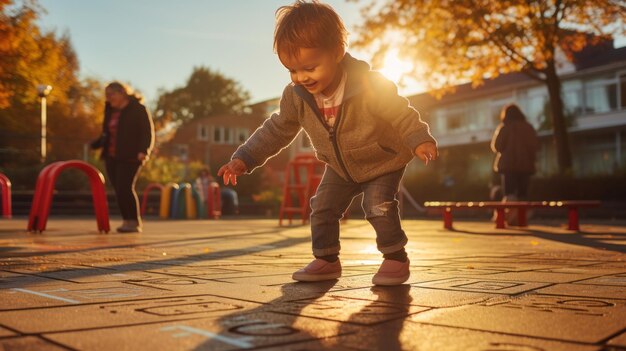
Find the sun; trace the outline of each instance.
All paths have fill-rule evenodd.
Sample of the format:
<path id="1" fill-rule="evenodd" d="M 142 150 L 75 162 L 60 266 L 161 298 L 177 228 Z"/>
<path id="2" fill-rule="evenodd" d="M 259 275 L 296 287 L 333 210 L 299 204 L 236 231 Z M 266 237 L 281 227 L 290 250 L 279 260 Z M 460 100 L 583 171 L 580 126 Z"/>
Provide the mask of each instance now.
<path id="1" fill-rule="evenodd" d="M 399 86 L 400 93 L 405 94 L 412 94 L 425 91 L 425 84 L 417 80 L 413 73 L 420 70 L 419 63 L 402 58 L 401 58 L 397 49 L 390 49 L 385 55 L 382 68 L 378 70 L 387 78 L 395 83 Z"/>
<path id="2" fill-rule="evenodd" d="M 399 58 L 398 54 L 398 50 L 392 49 L 387 52 L 384 58 L 383 63 L 383 67 L 379 71 L 386 77 L 396 83 L 399 83 L 403 76 L 410 72 L 414 69 L 413 63 L 407 60 L 403 60 Z"/>

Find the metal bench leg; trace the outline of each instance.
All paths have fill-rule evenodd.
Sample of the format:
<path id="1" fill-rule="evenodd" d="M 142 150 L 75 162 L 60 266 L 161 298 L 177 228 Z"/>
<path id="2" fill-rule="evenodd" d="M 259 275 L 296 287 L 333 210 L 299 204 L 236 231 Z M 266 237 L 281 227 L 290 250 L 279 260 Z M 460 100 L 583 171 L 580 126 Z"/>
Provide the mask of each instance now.
<path id="1" fill-rule="evenodd" d="M 453 220 L 452 213 L 450 208 L 445 208 L 443 214 L 444 228 L 448 230 L 452 230 L 453 229 L 452 224 Z"/>
<path id="2" fill-rule="evenodd" d="M 578 208 L 576 207 L 569 207 L 568 210 L 568 215 L 569 221 L 568 226 L 568 230 L 577 231 L 579 231 L 579 223 Z"/>
<path id="3" fill-rule="evenodd" d="M 505 224 L 505 209 L 503 208 L 497 208 L 496 211 L 497 214 L 496 219 L 496 228 L 499 229 L 503 229 L 506 227 Z"/>
<path id="4" fill-rule="evenodd" d="M 523 207 L 519 207 L 518 210 L 518 226 L 521 227 L 526 227 L 528 226 L 527 221 L 527 209 Z"/>

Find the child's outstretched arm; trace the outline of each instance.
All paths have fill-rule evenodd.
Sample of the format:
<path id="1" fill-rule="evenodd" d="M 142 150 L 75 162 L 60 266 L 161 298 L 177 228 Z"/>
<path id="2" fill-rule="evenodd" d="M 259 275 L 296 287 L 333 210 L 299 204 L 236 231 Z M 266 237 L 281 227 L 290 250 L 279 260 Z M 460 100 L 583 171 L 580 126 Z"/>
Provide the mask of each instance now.
<path id="1" fill-rule="evenodd" d="M 235 186 L 237 176 L 247 173 L 251 173 L 254 169 L 262 165 L 271 157 L 275 155 L 284 148 L 289 145 L 301 130 L 301 126 L 298 119 L 298 113 L 294 106 L 294 93 L 291 85 L 285 88 L 280 103 L 280 111 L 267 118 L 263 123 L 250 137 L 245 143 L 238 148 L 232 156 L 230 161 L 219 169 L 218 176 L 222 176 L 225 184 L 231 183 Z"/>
<path id="2" fill-rule="evenodd" d="M 236 185 L 237 183 L 237 177 L 243 174 L 247 171 L 247 167 L 242 160 L 235 158 L 229 162 L 221 167 L 218 171 L 218 176 L 223 177 L 223 181 L 225 185 L 231 184 Z"/>

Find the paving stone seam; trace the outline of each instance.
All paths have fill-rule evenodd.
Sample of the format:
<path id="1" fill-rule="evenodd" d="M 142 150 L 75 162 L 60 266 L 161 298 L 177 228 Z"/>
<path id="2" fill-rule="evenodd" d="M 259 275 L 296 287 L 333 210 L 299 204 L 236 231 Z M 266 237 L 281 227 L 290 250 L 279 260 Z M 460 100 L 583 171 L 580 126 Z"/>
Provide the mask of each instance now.
<path id="1" fill-rule="evenodd" d="M 441 287 L 431 287 L 416 285 L 421 283 L 413 283 L 409 285 L 420 288 L 434 290 L 458 291 L 470 292 L 477 293 L 484 293 L 505 296 L 514 297 L 518 297 L 523 296 L 527 294 L 531 294 L 535 293 L 535 290 L 550 287 L 558 283 L 542 283 L 547 285 L 526 290 L 516 293 L 511 293 L 493 292 L 491 291 L 487 292 L 483 290 L 460 289 L 456 289 Z"/>
<path id="2" fill-rule="evenodd" d="M 626 302 L 626 297 L 620 298 L 622 297 L 600 297 L 586 296 L 576 295 L 562 294 L 539 292 L 537 290 L 536 294 L 538 295 L 553 296 L 559 296 L 577 298 L 581 298 L 600 299 L 621 300 L 625 300 Z"/>
<path id="3" fill-rule="evenodd" d="M 205 319 L 210 319 L 210 317 L 203 317 L 184 318 L 174 319 L 167 319 L 155 321 L 147 322 L 141 322 L 125 324 L 121 324 L 106 326 L 100 326 L 85 328 L 81 328 L 61 330 L 46 331 L 42 332 L 34 333 L 20 333 L 21 336 L 34 336 L 49 335 L 80 332 L 91 331 L 104 330 L 120 328 L 140 326 L 144 326 L 156 324 L 162 324 L 176 322 L 184 322 Z"/>
<path id="4" fill-rule="evenodd" d="M 250 348 L 246 348 L 246 350 L 260 350 L 264 349 L 290 345 L 296 345 L 307 342 L 316 341 L 326 340 L 356 334 L 359 332 L 344 332 L 333 336 L 318 338 L 311 338 L 295 341 L 278 343 L 259 346 Z"/>
<path id="5" fill-rule="evenodd" d="M 3 324 L 0 324 L 0 327 L 5 329 L 11 332 L 18 334 L 19 334 L 21 333 L 17 330 L 13 328 L 7 326 Z"/>
<path id="6" fill-rule="evenodd" d="M 605 344 L 611 340 L 612 339 L 624 333 L 626 333 L 626 328 L 625 328 L 602 340 L 602 343 L 606 343 Z"/>
<path id="7" fill-rule="evenodd" d="M 136 281 L 121 281 L 121 283 L 137 286 L 145 288 L 147 287 L 165 291 L 169 292 L 173 292 L 176 290 L 173 290 L 161 287 L 158 287 L 150 285 L 145 285 L 139 284 L 142 282 Z"/>
<path id="8" fill-rule="evenodd" d="M 48 279 L 56 281 L 60 281 L 68 283 L 78 284 L 82 284 L 81 283 L 61 278 L 53 277 L 31 273 L 18 272 L 14 271 L 10 271 L 4 270 L 6 272 L 20 275 L 31 276 Z"/>
<path id="9" fill-rule="evenodd" d="M 212 294 L 195 294 L 193 295 L 176 295 L 160 297 L 153 297 L 134 299 L 109 301 L 91 302 L 82 302 L 77 304 L 49 306 L 28 307 L 15 309 L 0 309 L 0 312 L 15 312 L 33 310 L 45 310 L 49 309 L 72 308 L 94 305 L 105 305 L 129 303 L 145 301 L 153 301 L 173 299 L 178 299 L 198 297 L 204 297 L 206 296 L 224 298 L 230 300 L 242 301 L 260 305 L 265 305 L 257 301 L 254 301 Z M 1 289 L 5 291 L 9 289 Z"/>
<path id="10" fill-rule="evenodd" d="M 568 282 L 572 284 L 587 285 L 606 286 L 615 286 L 617 285 L 603 284 L 587 284 L 581 283 L 579 282 L 583 282 L 587 280 L 597 279 L 600 278 L 613 276 L 618 275 L 625 274 L 626 272 L 623 273 L 611 274 L 609 274 L 596 276 L 591 278 L 587 278 L 576 280 L 570 282 Z"/>
<path id="11" fill-rule="evenodd" d="M 64 348 L 69 351 L 79 351 L 79 350 L 68 346 L 51 339 L 48 338 L 43 335 L 37 335 L 39 338 L 51 344 Z"/>
<path id="12" fill-rule="evenodd" d="M 7 337 L 0 337 L 0 340 L 23 339 L 22 338 L 30 337 L 34 337 L 38 339 L 40 339 L 46 342 L 47 343 L 52 344 L 59 347 L 69 351 L 79 351 L 79 350 L 60 343 L 56 341 L 50 339 L 40 334 L 23 334 L 19 335 L 15 335 Z M 5 350 L 4 348 L 1 350 Z"/>
<path id="13" fill-rule="evenodd" d="M 518 337 L 541 340 L 548 341 L 553 341 L 566 343 L 571 344 L 575 344 L 583 346 L 607 346 L 601 342 L 589 343 L 579 341 L 564 339 L 537 336 L 532 336 L 524 334 L 513 333 L 507 332 L 498 332 L 491 330 L 476 328 L 467 327 L 463 327 L 438 323 L 418 321 L 408 319 L 404 322 L 433 326 L 451 328 L 461 330 L 475 331 L 484 333 L 488 333 L 498 335 Z"/>

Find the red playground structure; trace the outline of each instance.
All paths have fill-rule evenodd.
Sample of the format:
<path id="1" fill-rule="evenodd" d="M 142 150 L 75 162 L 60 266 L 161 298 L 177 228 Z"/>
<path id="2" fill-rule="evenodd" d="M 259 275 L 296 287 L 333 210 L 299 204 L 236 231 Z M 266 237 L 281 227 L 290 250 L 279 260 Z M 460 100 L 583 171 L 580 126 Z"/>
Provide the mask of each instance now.
<path id="1" fill-rule="evenodd" d="M 93 166 L 85 162 L 77 160 L 55 162 L 45 167 L 39 174 L 36 185 L 30 212 L 27 230 L 30 232 L 42 232 L 46 229 L 46 225 L 50 210 L 53 194 L 55 182 L 61 172 L 68 168 L 74 168 L 83 171 L 88 177 L 90 182 L 94 206 L 97 222 L 99 232 L 109 233 L 110 229 L 107 199 L 104 186 L 104 178 L 101 172 Z"/>
<path id="2" fill-rule="evenodd" d="M 2 207 L 2 216 L 7 219 L 12 217 L 11 189 L 11 183 L 9 179 L 4 174 L 0 173 L 0 191 Z"/>
<path id="3" fill-rule="evenodd" d="M 316 159 L 314 155 L 307 154 L 297 155 L 293 160 L 288 163 L 285 174 L 285 182 L 283 190 L 283 198 L 279 215 L 279 225 L 281 225 L 286 217 L 291 225 L 294 214 L 299 215 L 302 220 L 302 225 L 308 221 L 311 210 L 310 205 L 310 199 L 315 193 L 321 181 L 324 171 L 324 163 Z"/>

